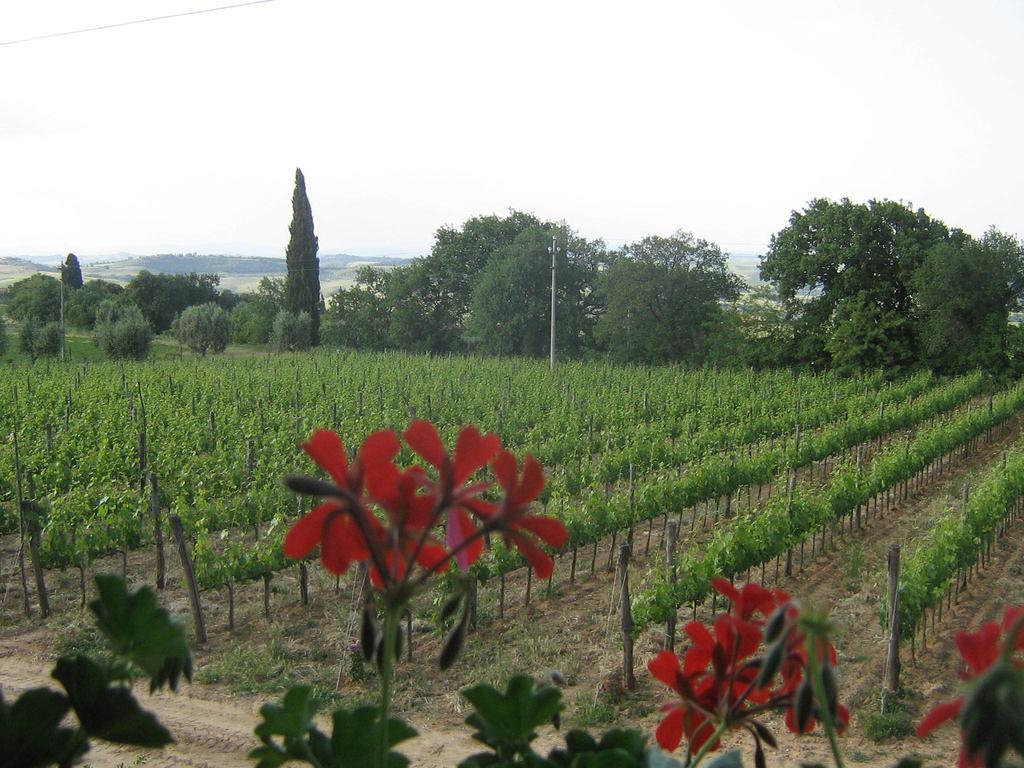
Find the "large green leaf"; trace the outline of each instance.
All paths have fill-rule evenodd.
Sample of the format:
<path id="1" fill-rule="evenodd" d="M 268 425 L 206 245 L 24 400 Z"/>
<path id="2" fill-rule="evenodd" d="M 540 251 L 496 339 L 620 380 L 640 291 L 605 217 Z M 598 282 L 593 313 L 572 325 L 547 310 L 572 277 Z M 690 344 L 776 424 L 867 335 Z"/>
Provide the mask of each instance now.
<path id="1" fill-rule="evenodd" d="M 192 657 L 188 641 L 182 627 L 170 617 L 167 611 L 158 605 L 156 596 L 151 588 L 144 586 L 134 592 L 129 592 L 124 579 L 116 575 L 98 574 L 95 578 L 99 597 L 89 605 L 96 617 L 97 625 L 110 642 L 115 653 L 137 666 L 150 678 L 150 691 L 159 689 L 166 683 L 175 691 L 182 672 L 189 681 L 192 674 Z"/>
<path id="2" fill-rule="evenodd" d="M 81 731 L 59 725 L 70 708 L 70 703 L 64 695 L 47 688 L 36 688 L 24 691 L 12 705 L 7 705 L 0 694 L 0 753 L 4 765 L 13 768 L 32 768 L 39 766 L 70 763 L 88 749 Z"/>
<path id="3" fill-rule="evenodd" d="M 156 719 L 153 715 L 140 707 L 129 688 L 119 683 L 112 684 L 106 671 L 95 662 L 83 655 L 72 658 L 65 657 L 59 658 L 52 676 L 61 683 L 84 730 L 89 736 L 109 741 L 144 747 L 161 747 L 173 741 L 171 735 Z"/>

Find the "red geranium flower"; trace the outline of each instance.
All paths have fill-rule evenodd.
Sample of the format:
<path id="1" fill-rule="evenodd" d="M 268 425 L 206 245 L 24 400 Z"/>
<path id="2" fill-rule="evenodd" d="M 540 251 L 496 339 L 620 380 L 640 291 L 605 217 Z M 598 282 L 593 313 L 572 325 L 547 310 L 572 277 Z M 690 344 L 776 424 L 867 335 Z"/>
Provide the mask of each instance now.
<path id="1" fill-rule="evenodd" d="M 966 680 L 973 680 L 982 676 L 1001 660 L 1004 651 L 1003 633 L 1010 631 L 1024 614 L 1024 607 L 1007 607 L 1002 624 L 995 622 L 986 623 L 974 632 L 957 632 L 954 639 L 967 670 L 960 675 Z M 925 737 L 945 722 L 959 719 L 966 703 L 966 696 L 960 696 L 950 701 L 941 703 L 932 708 L 918 725 L 916 732 L 919 737 Z M 967 753 L 966 738 L 962 737 L 958 763 L 959 768 L 972 768 L 983 765 L 982 751 L 972 755 Z M 1014 641 L 1014 651 L 1024 650 L 1024 632 L 1019 632 Z M 995 713 L 990 713 L 991 722 L 996 722 Z M 1007 635 L 1006 642 L 1011 642 L 1011 638 Z"/>
<path id="2" fill-rule="evenodd" d="M 491 524 L 502 531 L 507 545 L 511 543 L 524 555 L 540 578 L 548 578 L 553 570 L 553 560 L 537 544 L 534 539 L 541 541 L 556 549 L 564 546 L 568 539 L 568 534 L 563 524 L 555 518 L 530 514 L 530 507 L 545 487 L 545 480 L 540 464 L 530 454 L 525 458 L 521 476 L 516 458 L 509 452 L 503 450 L 498 452 L 491 465 L 499 484 L 505 492 L 505 497 L 499 510 L 491 519 Z"/>
<path id="3" fill-rule="evenodd" d="M 363 532 L 353 517 L 353 504 L 362 504 L 365 480 L 373 482 L 397 472 L 393 462 L 401 449 L 397 436 L 393 431 L 380 431 L 369 436 L 361 447 L 357 460 L 349 466 L 344 444 L 338 434 L 319 429 L 302 447 L 315 462 L 328 473 L 336 485 L 337 494 L 313 509 L 292 526 L 284 540 L 284 552 L 289 558 L 300 559 L 306 557 L 319 544 L 321 548 L 321 558 L 325 568 L 335 574 L 344 573 L 353 561 L 368 560 L 371 555 Z M 375 533 L 383 529 L 377 519 L 367 514 L 366 523 Z"/>
<path id="4" fill-rule="evenodd" d="M 421 474 L 422 484 L 431 490 L 441 505 L 448 508 L 446 542 L 462 570 L 466 571 L 483 551 L 484 541 L 477 537 L 468 544 L 463 544 L 478 531 L 469 514 L 490 515 L 495 506 L 477 497 L 490 486 L 486 481 L 464 485 L 471 476 L 487 464 L 500 448 L 500 440 L 493 432 L 483 436 L 474 426 L 467 426 L 462 429 L 457 440 L 454 459 L 449 456 L 434 425 L 424 420 L 415 420 L 403 434 L 410 447 L 439 473 L 436 482 Z"/>

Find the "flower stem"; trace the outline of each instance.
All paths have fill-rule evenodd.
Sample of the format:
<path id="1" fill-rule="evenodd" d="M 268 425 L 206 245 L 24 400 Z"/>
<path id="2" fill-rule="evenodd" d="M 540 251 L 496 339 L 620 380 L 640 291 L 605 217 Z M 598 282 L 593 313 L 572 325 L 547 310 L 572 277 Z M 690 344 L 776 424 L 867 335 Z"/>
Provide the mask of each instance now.
<path id="1" fill-rule="evenodd" d="M 380 768 L 386 768 L 387 762 L 387 756 L 390 749 L 389 732 L 389 722 L 392 691 L 392 681 L 401 607 L 388 604 L 385 610 L 381 670 L 381 710 L 380 733 Z"/>
<path id="2" fill-rule="evenodd" d="M 704 742 L 700 749 L 688 763 L 686 768 L 695 768 L 702 761 L 705 756 L 717 743 L 722 735 L 728 727 L 728 721 L 724 718 L 716 725 L 716 729 L 709 739 Z"/>
<path id="3" fill-rule="evenodd" d="M 841 752 L 839 748 L 837 732 L 827 698 L 821 663 L 818 657 L 819 641 L 827 654 L 828 652 L 828 644 L 812 637 L 812 647 L 808 656 L 811 676 L 815 699 L 818 703 L 818 712 L 824 729 L 827 735 L 836 768 L 844 768 Z"/>

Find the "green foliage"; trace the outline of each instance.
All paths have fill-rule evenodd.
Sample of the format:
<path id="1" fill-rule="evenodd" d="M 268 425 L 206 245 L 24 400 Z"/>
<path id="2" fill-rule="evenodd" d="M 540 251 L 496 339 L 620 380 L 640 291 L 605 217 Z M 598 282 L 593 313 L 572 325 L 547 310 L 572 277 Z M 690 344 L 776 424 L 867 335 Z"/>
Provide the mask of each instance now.
<path id="1" fill-rule="evenodd" d="M 826 365 L 839 355 L 838 363 L 846 368 L 871 369 L 883 365 L 912 366 L 917 351 L 913 322 L 914 309 L 913 280 L 929 249 L 951 237 L 947 227 L 924 212 L 896 202 L 872 200 L 865 204 L 816 198 L 803 211 L 793 211 L 788 226 L 772 237 L 771 244 L 761 263 L 762 278 L 774 284 L 794 319 L 793 356 L 803 364 Z M 883 322 L 885 333 L 877 333 L 870 324 Z"/>
<path id="2" fill-rule="evenodd" d="M 187 308 L 174 322 L 172 327 L 177 340 L 193 352 L 205 356 L 208 352 L 222 353 L 227 346 L 229 338 L 229 314 L 217 304 L 212 302 Z"/>
<path id="3" fill-rule="evenodd" d="M 875 742 L 879 742 L 907 737 L 913 734 L 915 726 L 914 719 L 903 704 L 895 699 L 890 697 L 886 704 L 886 709 L 884 713 L 873 707 L 870 712 L 863 713 L 859 719 L 864 735 L 869 739 Z"/>
<path id="4" fill-rule="evenodd" d="M 404 768 L 410 761 L 390 748 L 415 736 L 417 732 L 398 718 L 388 718 L 386 762 L 382 762 L 380 713 L 377 707 L 365 706 L 350 710 L 337 709 L 332 716 L 333 731 L 329 738 L 315 723 L 316 706 L 311 697 L 311 689 L 307 686 L 295 686 L 288 690 L 280 704 L 267 703 L 259 711 L 263 719 L 254 731 L 263 745 L 250 753 L 250 757 L 257 760 L 256 768 L 276 768 L 294 760 L 325 768 L 362 768 L 369 765 L 385 765 L 389 768 Z"/>
<path id="5" fill-rule="evenodd" d="M 477 685 L 462 692 L 474 709 L 465 722 L 476 730 L 473 737 L 487 746 L 490 751 L 474 754 L 460 763 L 458 768 L 511 768 L 516 765 L 537 768 L 677 768 L 680 764 L 656 747 L 647 747 L 647 737 L 638 730 L 611 729 L 597 738 L 583 730 L 571 730 L 566 734 L 564 746 L 555 747 L 545 758 L 532 749 L 538 727 L 550 723 L 557 727 L 563 706 L 559 689 L 543 685 L 537 686 L 531 677 L 520 674 L 510 678 L 505 693 L 487 685 Z"/>
<path id="6" fill-rule="evenodd" d="M 303 311 L 297 315 L 282 309 L 275 318 L 269 341 L 273 349 L 279 352 L 286 351 L 299 351 L 309 349 L 313 342 L 311 317 Z"/>
<path id="7" fill-rule="evenodd" d="M 181 626 L 171 620 L 166 611 L 156 603 L 156 594 L 146 588 L 130 594 L 123 579 L 109 574 L 98 574 L 95 578 L 99 597 L 90 603 L 90 608 L 95 615 L 98 628 L 104 633 L 116 654 L 128 661 L 151 679 L 151 691 L 159 689 L 165 684 L 176 690 L 181 673 L 191 680 L 192 662 L 189 646 Z"/>
<path id="8" fill-rule="evenodd" d="M 549 354 L 550 330 L 551 242 L 554 235 L 556 242 L 556 282 L 557 286 L 556 345 L 560 355 L 569 357 L 578 355 L 583 344 L 591 335 L 594 272 L 589 268 L 591 256 L 600 246 L 566 234 L 549 225 L 531 227 L 521 232 L 512 243 L 498 248 L 491 256 L 473 288 L 471 310 L 465 330 L 466 342 L 471 349 L 488 354 L 537 357 Z"/>
<path id="9" fill-rule="evenodd" d="M 925 362 L 938 371 L 954 373 L 979 367 L 998 374 L 1005 370 L 1009 362 L 1006 350 L 1009 312 L 1019 304 L 1024 270 L 1024 243 L 992 228 L 979 242 L 961 233 L 950 242 L 940 244 L 930 250 L 914 277 L 918 306 L 918 330 L 921 341 L 921 355 Z"/>
<path id="10" fill-rule="evenodd" d="M 154 332 L 162 333 L 168 330 L 176 317 L 188 307 L 217 301 L 219 278 L 216 274 L 155 274 L 143 269 L 126 285 L 125 298 L 127 302 L 138 307 Z"/>
<path id="11" fill-rule="evenodd" d="M 55 322 L 40 323 L 32 317 L 22 322 L 19 332 L 19 350 L 34 360 L 43 357 L 54 357 L 60 354 L 63 337 L 59 323 Z"/>
<path id="12" fill-rule="evenodd" d="M 272 332 L 274 320 L 283 307 L 284 301 L 284 280 L 277 278 L 263 277 L 255 292 L 243 294 L 238 305 L 232 310 L 230 320 L 230 337 L 232 342 L 240 344 L 267 344 Z"/>
<path id="13" fill-rule="evenodd" d="M 7 351 L 8 343 L 8 337 L 6 323 L 1 316 L 0 318 L 0 358 L 2 358 Z"/>
<path id="14" fill-rule="evenodd" d="M 323 343 L 335 347 L 346 347 L 362 350 L 379 351 L 388 348 L 393 305 L 392 284 L 395 272 L 366 266 L 358 270 L 353 287 L 340 290 L 333 295 L 325 312 L 321 335 Z"/>
<path id="15" fill-rule="evenodd" d="M 722 320 L 721 302 L 739 298 L 741 280 L 729 271 L 726 257 L 717 246 L 681 231 L 667 238 L 652 236 L 627 246 L 612 259 L 610 267 L 602 276 L 600 291 L 607 308 L 597 324 L 597 335 L 613 358 L 621 362 L 698 361 L 707 353 L 709 332 Z"/>
<path id="16" fill-rule="evenodd" d="M 461 768 L 498 764 L 532 753 L 530 745 L 537 735 L 535 730 L 542 725 L 556 722 L 564 707 L 559 689 L 549 686 L 537 686 L 530 676 L 519 674 L 511 678 L 504 693 L 486 684 L 476 685 L 461 692 L 474 709 L 465 722 L 476 730 L 472 737 L 487 746 L 494 754 L 475 755 L 460 763 Z"/>
<path id="17" fill-rule="evenodd" d="M 148 586 L 129 594 L 122 577 L 97 575 L 98 598 L 89 605 L 118 660 L 113 664 L 102 664 L 85 655 L 59 657 L 52 675 L 64 692 L 46 688 L 29 689 L 10 706 L 0 696 L 0 753 L 11 768 L 34 768 L 53 765 L 68 766 L 78 763 L 93 739 L 148 748 L 162 747 L 174 739 L 149 711 L 142 710 L 126 682 L 136 668 L 151 677 L 151 692 L 168 682 L 175 691 L 181 673 L 191 680 L 192 657 L 182 629 L 157 602 L 155 594 Z M 68 713 L 73 712 L 78 725 L 64 726 Z"/>
<path id="18" fill-rule="evenodd" d="M 132 305 L 125 305 L 109 300 L 98 306 L 94 338 L 97 345 L 108 358 L 118 360 L 134 359 L 139 361 L 148 355 L 152 338 L 150 326 L 139 309 Z"/>
<path id="19" fill-rule="evenodd" d="M 458 228 L 442 227 L 435 233 L 435 240 L 430 254 L 408 266 L 396 269 L 389 283 L 392 311 L 389 333 L 391 346 L 415 352 L 444 353 L 464 349 L 463 337 L 476 282 L 494 254 L 502 247 L 509 246 L 526 230 L 542 226 L 542 222 L 532 214 L 512 210 L 504 217 L 491 215 L 471 218 Z"/>
<path id="20" fill-rule="evenodd" d="M 310 318 L 310 344 L 319 344 L 319 334 L 321 299 L 319 276 L 318 241 L 314 233 L 313 218 L 302 172 L 297 167 L 295 175 L 295 185 L 292 200 L 292 219 L 289 229 L 290 237 L 286 252 L 287 274 L 285 282 L 283 308 L 296 317 L 304 313 Z"/>
<path id="21" fill-rule="evenodd" d="M 96 323 L 96 315 L 100 305 L 106 300 L 114 300 L 122 294 L 124 290 L 120 285 L 102 280 L 95 279 L 85 282 L 83 286 L 65 297 L 65 318 L 66 324 L 76 328 L 88 330 L 93 329 Z"/>
<path id="22" fill-rule="evenodd" d="M 75 254 L 69 253 L 65 261 L 61 266 L 61 280 L 65 286 L 73 291 L 83 287 L 83 277 L 79 262 Z"/>
<path id="23" fill-rule="evenodd" d="M 32 350 L 33 358 L 44 357 L 54 357 L 59 356 L 63 343 L 63 333 L 59 322 L 48 322 L 38 327 L 32 338 Z"/>
<path id="24" fill-rule="evenodd" d="M 6 312 L 8 317 L 16 321 L 23 322 L 31 320 L 39 323 L 58 322 L 60 318 L 60 298 L 61 286 L 59 281 L 53 277 L 42 274 L 36 274 L 12 284 L 6 291 Z"/>

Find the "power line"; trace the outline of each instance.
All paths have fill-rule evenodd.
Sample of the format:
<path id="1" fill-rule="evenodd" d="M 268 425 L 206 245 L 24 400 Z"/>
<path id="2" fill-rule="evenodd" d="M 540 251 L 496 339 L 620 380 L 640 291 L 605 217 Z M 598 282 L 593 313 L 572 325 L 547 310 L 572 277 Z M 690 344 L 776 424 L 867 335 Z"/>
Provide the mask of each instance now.
<path id="1" fill-rule="evenodd" d="M 0 42 L 0 46 L 6 46 L 42 40 L 110 29 L 176 18 L 203 14 L 274 2 L 274 0 L 249 0 L 247 1 L 223 6 L 182 12 L 171 14 L 97 26 L 77 29 Z"/>

